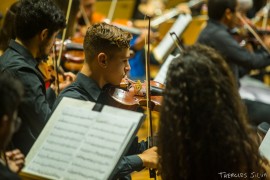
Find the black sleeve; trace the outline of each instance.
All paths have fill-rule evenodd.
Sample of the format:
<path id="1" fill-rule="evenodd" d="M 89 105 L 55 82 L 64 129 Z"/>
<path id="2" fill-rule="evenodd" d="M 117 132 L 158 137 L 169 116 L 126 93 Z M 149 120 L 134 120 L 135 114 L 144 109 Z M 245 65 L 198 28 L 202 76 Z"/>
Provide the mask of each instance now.
<path id="1" fill-rule="evenodd" d="M 264 51 L 260 52 L 256 52 L 252 53 L 243 47 L 242 47 L 238 44 L 236 40 L 234 40 L 232 36 L 228 33 L 226 33 L 222 31 L 216 33 L 215 32 L 206 44 L 211 46 L 220 52 L 227 60 L 244 67 L 248 69 L 255 69 L 262 68 L 270 64 L 270 54 Z"/>
<path id="2" fill-rule="evenodd" d="M 35 72 L 27 70 L 25 73 L 26 69 L 20 69 L 22 70 L 18 70 L 17 74 L 18 78 L 22 81 L 24 88 L 25 92 L 24 97 L 22 103 L 20 107 L 20 113 L 21 111 L 23 117 L 20 118 L 25 119 L 28 121 L 28 123 L 31 131 L 36 138 L 40 133 L 45 125 L 50 115 L 51 111 L 51 109 L 49 103 L 46 98 L 45 86 L 42 83 L 35 73 Z"/>

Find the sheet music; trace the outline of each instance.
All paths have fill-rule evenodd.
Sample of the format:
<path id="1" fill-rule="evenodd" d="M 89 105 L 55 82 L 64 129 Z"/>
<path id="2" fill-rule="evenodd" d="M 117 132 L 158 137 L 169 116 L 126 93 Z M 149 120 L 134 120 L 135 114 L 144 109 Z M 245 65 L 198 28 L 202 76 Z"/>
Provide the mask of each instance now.
<path id="1" fill-rule="evenodd" d="M 175 7 L 159 16 L 154 18 L 151 22 L 151 27 L 156 27 L 160 24 L 174 17 L 182 12 L 183 13 L 179 8 Z M 198 5 L 198 4 L 203 2 L 203 0 L 189 0 L 191 1 L 187 2 L 189 8 L 192 8 L 194 6 Z"/>
<path id="2" fill-rule="evenodd" d="M 239 91 L 241 98 L 264 103 L 266 104 L 270 104 L 270 90 L 269 86 L 267 86 L 262 82 L 254 78 L 252 78 L 248 76 L 245 76 L 239 80 L 241 85 Z"/>
<path id="3" fill-rule="evenodd" d="M 76 106 L 79 100 L 67 98 L 63 98 L 56 110 L 49 121 L 49 125 L 45 127 L 45 132 L 43 129 L 41 136 L 34 145 L 26 159 L 27 164 L 23 171 L 32 174 L 51 179 L 63 179 L 67 180 L 82 179 L 86 179 L 101 180 L 108 179 L 119 159 L 124 151 L 140 120 L 143 115 L 140 113 L 123 110 L 105 106 L 102 112 L 92 111 L 93 104 L 83 101 L 79 102 L 85 105 L 80 107 Z M 123 116 L 131 113 L 135 116 Z M 72 105 L 74 101 L 76 103 Z"/>
<path id="4" fill-rule="evenodd" d="M 165 80 L 166 80 L 167 73 L 169 66 L 174 58 L 178 57 L 179 56 L 181 55 L 179 54 L 175 56 L 171 55 L 168 56 L 168 57 L 162 65 L 159 71 L 154 80 L 154 81 L 158 82 L 162 84 L 165 84 Z"/>
<path id="5" fill-rule="evenodd" d="M 170 35 L 171 32 L 175 32 L 176 34 L 176 35 L 180 36 L 186 28 L 189 23 L 191 22 L 192 18 L 193 17 L 189 14 L 180 14 L 177 19 L 173 25 L 162 40 L 154 50 L 153 52 L 156 59 L 161 63 L 163 63 L 164 59 L 170 54 L 175 47 L 175 45 Z"/>
<path id="6" fill-rule="evenodd" d="M 267 159 L 270 161 L 270 131 L 269 129 L 261 144 L 259 148 L 260 153 Z"/>

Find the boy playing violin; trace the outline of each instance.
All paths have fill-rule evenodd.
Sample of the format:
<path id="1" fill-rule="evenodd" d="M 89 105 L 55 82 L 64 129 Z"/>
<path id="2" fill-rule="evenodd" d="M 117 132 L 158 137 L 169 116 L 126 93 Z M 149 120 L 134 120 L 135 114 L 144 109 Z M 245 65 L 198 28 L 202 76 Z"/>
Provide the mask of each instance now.
<path id="1" fill-rule="evenodd" d="M 129 44 L 132 37 L 130 33 L 123 31 L 115 26 L 104 23 L 98 23 L 88 28 L 84 41 L 85 62 L 81 70 L 77 75 L 77 80 L 61 92 L 54 105 L 54 110 L 63 97 L 69 97 L 82 100 L 91 101 L 103 104 L 107 104 L 106 99 L 107 94 L 104 90 L 107 85 L 119 85 L 121 81 L 127 74 L 130 70 L 129 59 L 130 55 Z M 114 177 L 122 179 L 129 179 L 131 178 L 129 174 L 134 171 L 138 171 L 143 169 L 143 167 L 156 168 L 158 156 L 156 147 L 153 147 L 147 150 L 147 142 L 138 143 L 138 139 L 136 136 L 126 156 L 123 157 L 118 167 L 117 168 L 118 170 Z"/>

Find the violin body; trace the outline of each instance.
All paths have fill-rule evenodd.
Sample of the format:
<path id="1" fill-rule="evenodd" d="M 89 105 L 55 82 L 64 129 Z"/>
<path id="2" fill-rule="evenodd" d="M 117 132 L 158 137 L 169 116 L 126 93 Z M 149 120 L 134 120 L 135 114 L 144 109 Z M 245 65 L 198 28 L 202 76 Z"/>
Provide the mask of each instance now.
<path id="1" fill-rule="evenodd" d="M 52 59 L 50 57 L 49 60 L 47 62 L 41 61 L 38 66 L 38 68 L 42 75 L 45 83 L 47 88 L 48 87 L 49 87 L 51 83 L 55 81 L 56 80 L 56 75 L 58 75 L 58 79 L 57 79 L 59 82 L 63 82 L 64 80 L 64 79 L 63 75 L 59 73 L 59 75 L 54 68 L 52 63 Z"/>
<path id="2" fill-rule="evenodd" d="M 76 72 L 80 71 L 81 67 L 82 68 L 84 61 L 84 53 L 83 51 L 75 50 L 72 50 L 64 52 L 63 57 L 63 65 L 65 69 L 69 71 Z"/>
<path id="3" fill-rule="evenodd" d="M 78 38 L 73 38 L 69 40 L 66 40 L 63 45 L 62 61 L 61 60 L 62 65 L 65 70 L 65 71 L 78 72 L 79 72 L 83 65 L 84 61 L 84 57 L 85 57 L 83 49 L 83 38 L 76 37 Z M 61 41 L 56 41 L 56 52 L 59 52 Z"/>
<path id="4" fill-rule="evenodd" d="M 40 71 L 43 77 L 45 83 L 46 82 L 51 81 L 52 77 L 53 68 L 45 62 L 44 63 L 43 61 L 39 63 L 38 68 Z"/>
<path id="5" fill-rule="evenodd" d="M 126 89 L 115 87 L 109 87 L 107 91 L 109 95 L 108 104 L 117 107 L 130 110 L 137 110 L 138 107 L 146 107 L 147 103 L 146 94 L 146 84 L 145 82 L 141 84 L 141 89 L 139 89 L 133 84 Z M 155 94 L 156 95 L 151 95 L 151 102 L 150 106 L 153 111 L 159 111 L 161 107 L 162 100 L 162 96 L 161 94 L 157 95 Z M 160 90 L 164 89 L 164 85 L 154 81 L 150 81 L 150 84 L 153 90 L 154 89 L 156 88 Z"/>

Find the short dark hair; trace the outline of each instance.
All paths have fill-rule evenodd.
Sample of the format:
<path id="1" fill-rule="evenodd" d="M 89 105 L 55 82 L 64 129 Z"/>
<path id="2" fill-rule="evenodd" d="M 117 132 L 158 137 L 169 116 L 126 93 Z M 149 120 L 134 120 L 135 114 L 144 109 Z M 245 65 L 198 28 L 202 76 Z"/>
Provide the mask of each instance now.
<path id="1" fill-rule="evenodd" d="M 0 73 L 0 95 L 1 93 L 0 100 L 0 118 L 1 118 L 5 115 L 9 115 L 7 116 L 12 117 L 14 112 L 17 110 L 22 98 L 23 94 L 23 87 L 21 82 L 14 78 L 10 72 L 9 71 L 5 71 Z"/>
<path id="2" fill-rule="evenodd" d="M 110 55 L 111 52 L 113 52 L 118 49 L 120 50 L 124 48 L 129 48 L 130 46 L 129 44 L 132 37 L 132 35 L 128 32 L 126 32 L 119 28 L 115 26 L 102 22 L 103 23 L 98 23 L 88 28 L 86 35 L 84 39 L 84 48 L 86 61 L 87 59 L 95 57 L 98 53 L 103 52 L 107 53 Z"/>
<path id="3" fill-rule="evenodd" d="M 32 38 L 38 33 L 47 28 L 50 36 L 55 32 L 62 29 L 66 27 L 65 17 L 63 13 L 57 5 L 51 0 L 21 0 L 21 5 L 18 10 L 16 16 L 15 25 L 16 37 L 24 41 Z"/>
<path id="4" fill-rule="evenodd" d="M 230 9 L 233 12 L 235 12 L 235 9 L 237 4 L 237 0 L 208 0 L 207 4 L 208 10 L 208 14 L 209 18 L 216 20 L 221 20 L 224 14 L 226 9 Z"/>
<path id="5" fill-rule="evenodd" d="M 255 141 L 256 134 L 249 125 L 246 109 L 243 104 L 240 97 L 235 79 L 230 69 L 225 61 L 214 49 L 201 45 L 194 45 L 189 47 L 177 58 L 173 60 L 169 67 L 167 76 L 161 113 L 159 124 L 159 131 L 158 150 L 161 157 L 160 161 L 161 167 L 161 176 L 163 180 L 174 179 L 222 179 L 219 173 L 223 172 L 234 173 L 245 173 L 249 176 L 251 172 L 264 173 L 264 170 L 260 164 L 262 159 L 259 155 L 258 147 Z"/>

